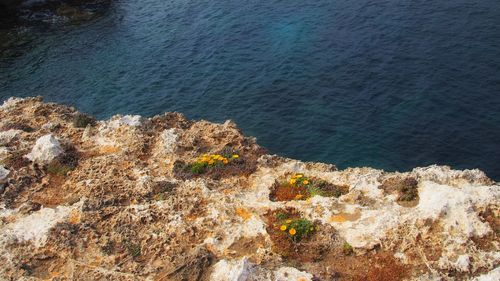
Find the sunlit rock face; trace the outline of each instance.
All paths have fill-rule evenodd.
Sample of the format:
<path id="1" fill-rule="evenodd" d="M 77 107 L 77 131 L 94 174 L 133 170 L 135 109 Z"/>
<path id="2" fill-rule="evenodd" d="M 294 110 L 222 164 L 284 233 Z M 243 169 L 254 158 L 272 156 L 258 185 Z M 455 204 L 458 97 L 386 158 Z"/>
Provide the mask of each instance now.
<path id="1" fill-rule="evenodd" d="M 205 121 L 192 121 L 177 113 L 167 113 L 149 118 L 120 115 L 77 128 L 73 124 L 78 112 L 74 108 L 43 102 L 41 98 L 9 99 L 0 107 L 0 279 L 5 280 L 264 280 L 497 280 L 499 260 L 499 186 L 478 170 L 457 171 L 445 166 L 429 166 L 402 173 L 390 173 L 366 167 L 338 170 L 332 165 L 299 161 L 268 154 L 253 138 L 243 136 L 234 123 L 215 124 Z M 312 188 L 303 196 L 285 200 L 271 196 L 275 187 L 300 188 L 288 182 L 296 175 L 334 186 L 341 186 L 347 190 L 332 197 Z M 291 222 L 298 219 L 310 228 L 304 238 L 296 239 L 300 229 Z"/>

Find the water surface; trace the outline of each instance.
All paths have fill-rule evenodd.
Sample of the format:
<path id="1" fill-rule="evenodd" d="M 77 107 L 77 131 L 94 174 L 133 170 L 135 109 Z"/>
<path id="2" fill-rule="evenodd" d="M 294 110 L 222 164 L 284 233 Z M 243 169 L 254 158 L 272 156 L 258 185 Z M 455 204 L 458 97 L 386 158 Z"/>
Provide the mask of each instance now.
<path id="1" fill-rule="evenodd" d="M 145 1 L 115 0 L 105 16 L 86 24 L 45 29 L 35 28 L 25 31 L 33 40 L 21 56 L 2 58 L 0 62 L 0 101 L 12 96 L 44 96 L 46 100 L 73 105 L 100 118 L 106 118 L 116 113 L 152 115 L 167 111 L 179 111 L 191 118 L 221 122 L 232 118 L 247 135 L 257 136 L 259 143 L 272 152 L 295 158 L 333 163 L 342 168 L 349 166 L 365 166 L 402 171 L 434 163 L 450 165 L 454 168 L 480 168 L 493 178 L 500 179 L 500 4 L 498 0 L 413 1 L 389 0 L 246 1 L 236 0 L 215 1 L 211 0 L 149 0 Z"/>

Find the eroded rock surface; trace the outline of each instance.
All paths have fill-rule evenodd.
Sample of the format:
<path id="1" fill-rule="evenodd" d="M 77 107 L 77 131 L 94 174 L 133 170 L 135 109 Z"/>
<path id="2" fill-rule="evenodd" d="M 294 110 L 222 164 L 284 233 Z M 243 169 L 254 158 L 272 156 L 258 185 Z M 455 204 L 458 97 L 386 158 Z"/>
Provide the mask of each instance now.
<path id="1" fill-rule="evenodd" d="M 234 123 L 215 124 L 204 121 L 193 122 L 176 113 L 167 113 L 149 118 L 137 116 L 115 116 L 109 120 L 76 127 L 73 119 L 80 114 L 73 108 L 44 102 L 39 98 L 9 99 L 0 108 L 0 233 L 0 280 L 280 280 L 498 280 L 500 259 L 499 242 L 499 209 L 500 187 L 479 170 L 457 171 L 445 166 L 431 166 L 404 173 L 390 173 L 370 168 L 350 168 L 338 171 L 332 164 L 308 163 L 267 154 L 253 139 L 243 136 Z M 297 173 L 350 189 L 338 197 L 314 196 L 306 200 L 270 201 L 271 187 Z M 312 236 L 300 242 L 278 244 L 267 216 L 278 210 L 293 210 L 317 226 Z M 240 156 L 233 166 L 201 174 L 191 174 L 187 167 L 202 155 L 229 150 Z"/>

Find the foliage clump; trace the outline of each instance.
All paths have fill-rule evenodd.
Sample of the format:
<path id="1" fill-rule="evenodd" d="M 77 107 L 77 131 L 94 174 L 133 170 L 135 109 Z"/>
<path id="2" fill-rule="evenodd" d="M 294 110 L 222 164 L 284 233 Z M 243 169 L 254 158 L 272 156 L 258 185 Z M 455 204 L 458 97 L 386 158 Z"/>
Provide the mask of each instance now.
<path id="1" fill-rule="evenodd" d="M 76 113 L 73 118 L 73 120 L 72 122 L 74 127 L 77 128 L 84 128 L 88 126 L 86 125 L 90 125 L 93 126 L 94 125 L 96 121 L 93 117 L 83 113 Z"/>
<path id="2" fill-rule="evenodd" d="M 257 164 L 257 160 L 260 156 L 262 152 L 260 150 L 255 152 L 247 151 L 242 153 L 238 150 L 234 149 L 231 147 L 226 147 L 217 152 L 208 154 L 203 154 L 199 156 L 193 161 L 187 163 L 181 160 L 174 161 L 173 172 L 175 177 L 186 180 L 198 177 L 205 177 L 217 180 L 225 177 L 236 176 L 248 176 L 256 171 Z"/>
<path id="3" fill-rule="evenodd" d="M 270 200 L 276 201 L 302 200 L 316 196 L 333 197 L 339 197 L 349 191 L 349 186 L 336 185 L 320 179 L 307 177 L 302 174 L 294 174 L 286 182 L 277 182 L 273 187 L 270 194 Z"/>
<path id="4" fill-rule="evenodd" d="M 131 257 L 135 258 L 141 255 L 142 250 L 140 245 L 139 244 L 129 243 L 127 245 L 127 250 L 130 256 L 133 256 Z"/>
<path id="5" fill-rule="evenodd" d="M 300 241 L 302 238 L 310 236 L 315 230 L 314 224 L 310 221 L 306 219 L 302 218 L 293 218 L 291 219 L 287 219 L 280 221 L 280 230 L 284 233 L 291 239 L 294 241 Z"/>
<path id="6" fill-rule="evenodd" d="M 343 247 L 342 245 L 342 250 L 345 255 L 350 255 L 354 253 L 354 249 L 353 248 L 348 242 L 344 242 Z"/>
<path id="7" fill-rule="evenodd" d="M 225 155 L 225 156 L 218 154 L 204 154 L 195 161 L 195 162 L 190 165 L 190 171 L 194 174 L 203 174 L 209 169 L 216 167 L 222 167 L 230 163 L 229 162 L 239 158 L 239 154 Z"/>
<path id="8" fill-rule="evenodd" d="M 397 201 L 402 202 L 408 202 L 415 201 L 419 199 L 418 190 L 418 181 L 413 177 L 407 177 L 403 178 L 397 177 L 393 177 L 387 179 L 383 181 L 380 188 L 389 193 L 397 193 Z"/>
<path id="9" fill-rule="evenodd" d="M 76 168 L 78 164 L 79 158 L 78 152 L 72 147 L 68 147 L 65 153 L 60 155 L 47 164 L 46 169 L 49 174 L 61 176 L 66 176 L 68 173 Z"/>

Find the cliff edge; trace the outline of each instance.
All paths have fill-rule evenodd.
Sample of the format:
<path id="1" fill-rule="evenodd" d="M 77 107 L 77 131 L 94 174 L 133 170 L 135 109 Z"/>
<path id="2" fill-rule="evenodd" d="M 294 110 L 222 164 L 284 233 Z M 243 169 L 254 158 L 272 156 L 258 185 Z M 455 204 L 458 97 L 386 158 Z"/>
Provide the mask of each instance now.
<path id="1" fill-rule="evenodd" d="M 453 170 L 445 166 L 430 166 L 403 173 L 391 173 L 366 167 L 337 170 L 334 165 L 304 162 L 269 154 L 251 138 L 243 136 L 234 123 L 215 124 L 205 121 L 190 121 L 178 113 L 167 113 L 149 118 L 116 115 L 109 120 L 99 121 L 70 107 L 43 102 L 41 98 L 11 98 L 0 105 L 0 265 L 0 280 L 359 280 L 500 280 L 500 227 L 499 210 L 500 186 L 478 170 Z"/>

